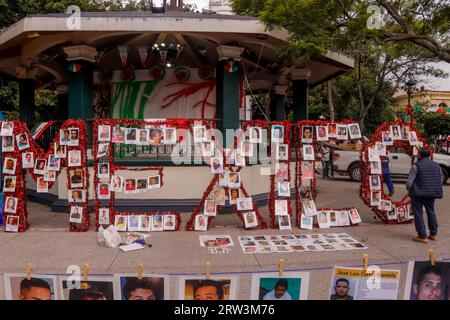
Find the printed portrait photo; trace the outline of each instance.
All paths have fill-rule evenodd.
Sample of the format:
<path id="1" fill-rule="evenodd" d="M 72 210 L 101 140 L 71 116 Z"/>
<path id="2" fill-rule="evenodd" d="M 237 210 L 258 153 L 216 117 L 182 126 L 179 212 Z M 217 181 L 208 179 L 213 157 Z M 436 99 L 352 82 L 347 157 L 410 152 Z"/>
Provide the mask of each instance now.
<path id="1" fill-rule="evenodd" d="M 14 142 L 13 136 L 6 136 L 2 137 L 2 152 L 14 152 L 14 147 L 15 143 Z"/>
<path id="2" fill-rule="evenodd" d="M 163 219 L 163 215 L 153 215 L 152 220 L 152 231 L 159 232 L 165 231 L 164 230 Z"/>
<path id="3" fill-rule="evenodd" d="M 357 224 L 361 222 L 362 221 L 360 217 L 359 213 L 357 209 L 353 209 L 349 211 L 349 216 L 352 223 L 353 224 Z"/>
<path id="4" fill-rule="evenodd" d="M 78 224 L 82 223 L 83 215 L 83 207 L 79 206 L 71 206 L 70 211 L 70 215 L 69 222 L 74 223 L 78 223 Z"/>
<path id="5" fill-rule="evenodd" d="M 328 211 L 318 211 L 317 214 L 317 219 L 319 226 L 319 228 L 330 228 L 330 216 Z"/>
<path id="6" fill-rule="evenodd" d="M 176 216 L 172 214 L 166 214 L 162 216 L 164 217 L 163 218 L 164 230 L 167 231 L 175 231 L 176 229 Z"/>
<path id="7" fill-rule="evenodd" d="M 98 128 L 98 141 L 105 142 L 109 142 L 111 139 L 111 126 L 109 125 L 99 125 Z"/>
<path id="8" fill-rule="evenodd" d="M 69 151 L 68 152 L 68 167 L 77 167 L 81 166 L 81 151 L 79 150 L 71 150 Z"/>
<path id="9" fill-rule="evenodd" d="M 329 138 L 336 138 L 337 136 L 337 127 L 335 123 L 329 123 L 328 126 L 328 134 Z"/>
<path id="10" fill-rule="evenodd" d="M 276 147 L 276 160 L 288 160 L 289 154 L 289 148 L 288 144 L 277 144 Z"/>
<path id="11" fill-rule="evenodd" d="M 120 289 L 120 300 L 170 300 L 169 289 L 169 277 L 161 275 L 144 275 L 139 279 L 136 275 L 124 274 L 116 274 L 115 278 L 119 285 Z"/>
<path id="12" fill-rule="evenodd" d="M 275 215 L 287 215 L 288 213 L 288 204 L 287 200 L 275 200 Z"/>
<path id="13" fill-rule="evenodd" d="M 243 213 L 244 223 L 245 228 L 247 229 L 254 228 L 258 226 L 258 221 L 256 215 L 257 214 L 253 211 L 249 212 Z"/>
<path id="14" fill-rule="evenodd" d="M 4 192 L 15 192 L 16 184 L 16 176 L 4 176 L 3 191 Z"/>
<path id="15" fill-rule="evenodd" d="M 200 215 L 200 214 L 195 217 L 195 225 L 194 229 L 197 231 L 207 231 L 208 225 L 208 217 L 204 215 Z"/>
<path id="16" fill-rule="evenodd" d="M 76 284 L 79 285 L 74 288 L 71 287 L 72 285 L 71 281 L 66 277 L 62 277 L 58 279 L 59 281 L 60 292 L 62 292 L 62 299 L 65 300 L 120 300 L 119 295 L 116 296 L 114 281 L 114 278 L 110 277 L 89 277 L 89 281 L 81 281 Z"/>
<path id="17" fill-rule="evenodd" d="M 250 127 L 249 130 L 249 134 L 250 142 L 253 143 L 262 143 L 262 135 L 261 128 L 259 127 Z"/>
<path id="18" fill-rule="evenodd" d="M 5 232 L 12 232 L 17 233 L 19 230 L 20 217 L 18 216 L 13 215 L 9 215 L 6 217 L 6 221 Z"/>
<path id="19" fill-rule="evenodd" d="M 153 216 L 149 215 L 141 215 L 140 218 L 138 231 L 143 232 L 150 232 L 152 231 L 153 221 Z"/>
<path id="20" fill-rule="evenodd" d="M 161 187 L 160 175 L 153 175 L 148 178 L 148 189 L 157 189 Z"/>
<path id="21" fill-rule="evenodd" d="M 111 142 L 116 143 L 124 143 L 125 141 L 125 130 L 119 126 L 117 125 L 118 126 L 114 126 L 112 130 L 112 135 Z"/>
<path id="22" fill-rule="evenodd" d="M 272 143 L 283 143 L 284 139 L 284 126 L 280 125 L 273 125 L 271 128 L 271 139 Z"/>
<path id="23" fill-rule="evenodd" d="M 57 280 L 56 276 L 33 275 L 29 280 L 27 274 L 9 274 L 4 274 L 5 294 L 7 300 L 59 300 L 60 298 L 57 292 L 56 287 Z"/>
<path id="24" fill-rule="evenodd" d="M 301 214 L 300 223 L 300 228 L 303 229 L 312 230 L 313 226 L 313 217 L 308 217 L 304 214 Z"/>
<path id="25" fill-rule="evenodd" d="M 126 128 L 126 132 L 125 141 L 126 144 L 136 144 L 137 142 L 137 129 L 135 128 Z"/>
<path id="26" fill-rule="evenodd" d="M 3 169 L 3 173 L 6 174 L 10 174 L 14 175 L 16 173 L 16 169 L 17 159 L 8 157 L 6 157 L 4 158 Z M 45 170 L 45 161 L 44 164 L 43 170 Z"/>
<path id="27" fill-rule="evenodd" d="M 75 169 L 73 170 L 69 170 L 70 182 L 70 187 L 73 188 L 81 188 L 83 187 L 82 170 L 80 169 Z"/>
<path id="28" fill-rule="evenodd" d="M 178 300 L 236 300 L 237 284 L 237 276 L 232 276 L 223 277 L 217 276 L 212 276 L 208 279 L 201 278 L 197 278 L 190 276 L 181 276 L 179 279 L 179 291 Z"/>
<path id="29" fill-rule="evenodd" d="M 358 123 L 353 123 L 355 124 L 349 124 L 348 126 L 348 130 L 350 137 L 350 139 L 361 139 L 362 137 L 359 125 Z"/>
<path id="30" fill-rule="evenodd" d="M 98 199 L 103 200 L 109 200 L 110 198 L 110 196 L 109 183 L 105 182 L 107 183 L 100 183 L 99 182 L 97 191 Z"/>
<path id="31" fill-rule="evenodd" d="M 98 220 L 100 225 L 109 225 L 110 223 L 110 209 L 108 208 L 100 208 L 99 211 L 98 215 Z"/>
<path id="32" fill-rule="evenodd" d="M 347 125 L 336 124 L 337 132 L 337 140 L 348 140 L 348 129 Z"/>
<path id="33" fill-rule="evenodd" d="M 208 200 L 205 200 L 204 209 L 204 215 L 207 216 L 216 216 L 217 212 L 217 208 L 214 200 L 212 199 Z"/>
<path id="34" fill-rule="evenodd" d="M 2 124 L 0 134 L 2 136 L 12 136 L 13 134 L 14 126 L 14 122 L 3 121 Z"/>
<path id="35" fill-rule="evenodd" d="M 114 221 L 114 225 L 119 232 L 126 232 L 127 230 L 127 223 L 128 219 L 126 215 L 115 215 Z"/>
<path id="36" fill-rule="evenodd" d="M 129 194 L 137 192 L 136 191 L 136 179 L 130 178 L 126 178 L 124 184 L 125 182 L 125 194 Z"/>
<path id="37" fill-rule="evenodd" d="M 127 230 L 132 232 L 139 231 L 140 225 L 140 220 L 141 216 L 137 215 L 129 215 L 128 218 L 128 226 Z"/>
<path id="38" fill-rule="evenodd" d="M 379 206 L 381 201 L 381 191 L 371 191 L 371 196 L 370 205 L 373 206 Z"/>
<path id="39" fill-rule="evenodd" d="M 408 267 L 404 299 L 407 300 L 450 300 L 450 263 L 448 262 L 438 261 L 432 266 L 429 260 L 427 261 L 410 261 Z"/>
<path id="40" fill-rule="evenodd" d="M 69 145 L 70 139 L 70 130 L 68 129 L 60 129 L 60 144 L 63 145 Z"/>
<path id="41" fill-rule="evenodd" d="M 45 177 L 38 177 L 36 181 L 37 187 L 37 192 L 40 193 L 48 193 L 48 187 L 49 189 L 48 182 L 43 178 Z"/>
<path id="42" fill-rule="evenodd" d="M 73 190 L 68 190 L 68 196 L 69 202 L 79 203 L 83 203 L 86 201 L 86 197 L 85 190 L 75 189 Z"/>
<path id="43" fill-rule="evenodd" d="M 303 211 L 306 216 L 311 217 L 315 215 L 316 215 L 317 212 L 314 200 L 305 200 L 307 201 L 303 201 Z"/>
<path id="44" fill-rule="evenodd" d="M 77 128 L 70 128 L 70 139 L 68 145 L 73 146 L 78 146 L 79 144 L 79 129 Z"/>
<path id="45" fill-rule="evenodd" d="M 108 154 L 109 147 L 109 143 L 100 143 L 98 144 L 97 153 L 97 158 L 101 158 L 107 156 Z"/>
<path id="46" fill-rule="evenodd" d="M 255 273 L 252 275 L 251 294 L 251 300 L 307 300 L 308 298 L 309 277 L 309 273 L 303 272 L 284 272 L 282 278 L 277 272 L 270 273 Z"/>
<path id="47" fill-rule="evenodd" d="M 250 197 L 246 198 L 239 198 L 237 201 L 237 210 L 240 211 L 247 210 L 251 210 L 253 209 L 253 205 L 252 198 Z"/>
<path id="48" fill-rule="evenodd" d="M 316 126 L 316 141 L 327 141 L 329 140 L 328 131 L 328 126 Z"/>
<path id="49" fill-rule="evenodd" d="M 29 148 L 30 146 L 27 134 L 26 133 L 22 133 L 17 135 L 16 136 L 16 140 L 18 148 L 21 151 Z"/>
<path id="50" fill-rule="evenodd" d="M 248 136 L 244 136 L 242 142 L 241 140 L 240 145 L 239 154 L 245 157 L 253 157 L 253 152 L 255 145 L 256 144 L 251 143 L 249 138 Z"/>
<path id="51" fill-rule="evenodd" d="M 290 185 L 289 181 L 278 181 L 277 186 L 278 196 L 283 197 L 290 197 Z"/>
<path id="52" fill-rule="evenodd" d="M 47 161 L 47 165 L 46 169 L 50 171 L 60 171 L 60 159 L 55 156 L 54 154 L 50 154 Z"/>
<path id="53" fill-rule="evenodd" d="M 4 212 L 9 213 L 16 213 L 17 210 L 18 198 L 14 197 L 8 197 L 10 196 L 6 197 L 4 207 Z"/>
<path id="54" fill-rule="evenodd" d="M 370 174 L 369 179 L 370 190 L 381 190 L 380 176 L 378 175 L 371 175 Z"/>
<path id="55" fill-rule="evenodd" d="M 394 145 L 393 144 L 393 139 L 390 131 L 386 131 L 382 132 L 382 143 L 386 146 Z"/>
<path id="56" fill-rule="evenodd" d="M 395 212 L 397 217 L 398 222 L 404 222 L 409 220 L 409 215 L 406 206 L 399 206 L 395 208 Z"/>
<path id="57" fill-rule="evenodd" d="M 66 152 L 67 150 L 65 145 L 63 145 L 59 142 L 55 142 L 54 145 L 54 154 L 56 157 L 57 158 L 61 159 L 66 158 Z"/>
<path id="58" fill-rule="evenodd" d="M 314 149 L 312 145 L 303 145 L 302 150 L 303 160 L 308 161 L 313 161 L 315 160 Z"/>
<path id="59" fill-rule="evenodd" d="M 51 182 L 55 182 L 56 180 L 56 171 L 52 171 L 46 170 L 44 176 L 44 181 Z"/>
<path id="60" fill-rule="evenodd" d="M 291 230 L 291 225 L 290 216 L 288 215 L 280 215 L 282 216 L 278 216 L 278 222 L 279 230 Z"/>
<path id="61" fill-rule="evenodd" d="M 218 174 L 223 173 L 223 160 L 222 158 L 214 157 L 216 158 L 211 158 L 210 167 L 211 165 L 211 173 L 214 174 Z"/>
<path id="62" fill-rule="evenodd" d="M 302 129 L 302 143 L 312 143 L 313 141 L 313 128 L 315 127 L 309 126 L 303 126 Z"/>

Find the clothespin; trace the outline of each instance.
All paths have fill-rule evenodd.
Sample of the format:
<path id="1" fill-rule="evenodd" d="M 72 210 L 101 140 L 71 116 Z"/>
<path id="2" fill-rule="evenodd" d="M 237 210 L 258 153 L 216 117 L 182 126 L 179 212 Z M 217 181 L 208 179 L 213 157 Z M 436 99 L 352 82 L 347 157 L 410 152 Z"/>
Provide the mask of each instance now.
<path id="1" fill-rule="evenodd" d="M 435 264 L 435 250 L 433 249 L 429 249 L 429 257 L 431 266 L 434 266 Z"/>
<path id="2" fill-rule="evenodd" d="M 27 266 L 27 279 L 30 280 L 31 280 L 33 268 L 32 270 L 32 263 L 28 263 Z"/>
<path id="3" fill-rule="evenodd" d="M 363 254 L 363 267 L 365 271 L 368 269 L 368 254 Z"/>
<path id="4" fill-rule="evenodd" d="M 83 281 L 86 282 L 88 281 L 89 268 L 89 264 L 85 263 L 83 266 Z"/>
<path id="5" fill-rule="evenodd" d="M 206 279 L 209 279 L 210 277 L 210 272 L 211 266 L 210 262 L 206 262 L 205 271 Z"/>
<path id="6" fill-rule="evenodd" d="M 140 261 L 137 266 L 137 277 L 140 281 L 142 279 L 143 269 L 142 263 Z"/>
<path id="7" fill-rule="evenodd" d="M 279 276 L 282 277 L 284 272 L 284 258 L 280 258 L 279 265 Z"/>

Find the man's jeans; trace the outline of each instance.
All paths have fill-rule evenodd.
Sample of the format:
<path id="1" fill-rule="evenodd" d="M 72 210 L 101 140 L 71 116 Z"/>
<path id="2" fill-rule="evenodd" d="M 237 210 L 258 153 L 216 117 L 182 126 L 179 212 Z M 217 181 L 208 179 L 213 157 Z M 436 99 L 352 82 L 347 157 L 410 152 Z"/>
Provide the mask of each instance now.
<path id="1" fill-rule="evenodd" d="M 382 170 L 383 176 L 383 180 L 387 187 L 388 187 L 389 193 L 393 193 L 394 191 L 394 185 L 392 181 L 391 176 L 390 169 L 388 168 L 383 168 Z"/>
<path id="2" fill-rule="evenodd" d="M 420 238 L 426 239 L 427 237 L 426 229 L 423 216 L 423 207 L 425 207 L 428 221 L 428 226 L 430 231 L 430 235 L 434 236 L 437 235 L 438 227 L 436 215 L 434 210 L 434 206 L 435 198 L 411 198 L 412 202 L 411 206 L 414 216 L 416 230 Z"/>

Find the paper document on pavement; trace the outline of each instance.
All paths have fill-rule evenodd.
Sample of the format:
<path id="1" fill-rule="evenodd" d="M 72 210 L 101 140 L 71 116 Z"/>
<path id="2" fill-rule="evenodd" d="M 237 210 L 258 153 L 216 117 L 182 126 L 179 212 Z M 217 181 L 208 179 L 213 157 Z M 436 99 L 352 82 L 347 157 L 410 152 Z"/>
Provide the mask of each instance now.
<path id="1" fill-rule="evenodd" d="M 120 246 L 119 248 L 123 251 L 126 252 L 133 251 L 141 249 L 145 248 L 144 247 L 144 246 L 138 243 L 132 243 L 134 244 Z"/>

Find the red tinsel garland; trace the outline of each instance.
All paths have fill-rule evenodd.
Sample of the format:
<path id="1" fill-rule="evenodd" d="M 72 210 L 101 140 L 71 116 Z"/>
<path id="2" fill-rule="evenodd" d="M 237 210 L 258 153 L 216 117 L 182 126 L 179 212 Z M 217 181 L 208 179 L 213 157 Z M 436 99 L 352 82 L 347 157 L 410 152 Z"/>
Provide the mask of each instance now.
<path id="1" fill-rule="evenodd" d="M 418 140 L 423 143 L 424 148 L 428 148 L 432 157 L 433 151 L 425 139 L 416 130 L 412 124 L 400 121 L 395 121 L 397 122 L 384 123 L 379 126 L 370 140 L 363 145 L 363 149 L 360 156 L 360 171 L 361 175 L 360 192 L 360 196 L 366 205 L 370 207 L 377 217 L 389 224 L 402 224 L 411 223 L 411 220 L 400 222 L 396 220 L 389 220 L 387 211 L 380 210 L 377 206 L 371 206 L 370 201 L 370 196 L 371 192 L 370 187 L 370 163 L 368 153 L 369 147 L 374 147 L 377 142 L 382 142 L 382 133 L 390 130 L 390 126 L 404 126 L 408 127 L 410 131 L 416 132 Z M 392 201 L 390 197 L 384 192 L 384 188 L 381 189 L 382 200 L 387 200 L 391 201 L 393 207 L 406 206 L 411 204 L 411 200 L 409 198 L 409 194 L 407 194 L 399 201 Z M 393 140 L 393 146 L 386 146 L 387 151 L 388 151 L 395 147 L 404 148 L 409 155 L 412 156 L 414 146 L 410 145 L 409 141 L 403 140 Z M 381 187 L 384 182 L 381 173 L 380 178 Z M 412 157 L 412 164 L 414 163 L 414 159 Z"/>
<path id="2" fill-rule="evenodd" d="M 55 153 L 54 146 L 54 142 L 60 142 L 60 133 L 58 132 L 55 138 L 46 152 L 39 147 L 31 135 L 26 124 L 18 120 L 14 120 L 13 140 L 15 140 L 16 135 L 24 133 L 27 135 L 30 147 L 26 149 L 19 151 L 15 144 L 14 152 L 3 152 L 2 157 L 2 162 L 7 157 L 13 158 L 17 159 L 16 172 L 16 185 L 15 192 L 4 192 L 4 199 L 9 196 L 18 198 L 17 209 L 15 214 L 5 214 L 5 220 L 8 215 L 20 216 L 19 232 L 23 232 L 29 227 L 28 214 L 26 203 L 27 198 L 26 193 L 25 178 L 23 170 L 22 157 L 22 153 L 33 152 L 34 156 L 34 160 L 39 159 L 44 159 L 48 160 L 49 156 Z M 87 162 L 86 143 L 86 126 L 83 120 L 66 120 L 59 129 L 79 128 L 79 146 L 66 146 L 66 158 L 60 159 L 60 168 L 67 166 L 67 159 L 68 151 L 73 150 L 80 150 L 81 156 L 81 166 L 79 167 L 86 182 L 85 185 L 86 198 L 88 198 L 88 173 L 86 169 Z M 83 205 L 83 222 L 82 226 L 70 222 L 70 231 L 83 232 L 89 230 L 89 215 L 87 201 Z M 27 169 L 33 180 L 37 181 L 38 178 L 43 176 L 34 173 L 34 168 Z M 69 170 L 67 170 L 67 189 L 69 189 Z M 48 189 L 52 187 L 54 182 L 48 182 Z M 59 176 L 60 170 L 55 172 L 55 178 Z M 69 202 L 69 210 L 72 205 Z"/>

